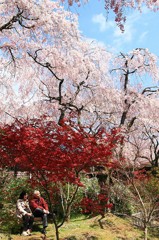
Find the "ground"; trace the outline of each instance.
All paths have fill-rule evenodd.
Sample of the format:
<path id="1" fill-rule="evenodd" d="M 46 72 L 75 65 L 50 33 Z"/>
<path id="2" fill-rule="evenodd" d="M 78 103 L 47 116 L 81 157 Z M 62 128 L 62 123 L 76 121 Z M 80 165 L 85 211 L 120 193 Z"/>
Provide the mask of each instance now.
<path id="1" fill-rule="evenodd" d="M 99 222 L 100 217 L 87 218 L 85 217 L 80 217 L 72 219 L 69 223 L 65 223 L 60 229 L 60 240 L 143 240 L 143 232 L 137 228 L 133 226 L 131 220 L 118 217 L 112 214 L 108 214 L 106 217 Z M 28 237 L 23 237 L 19 235 L 11 235 L 10 239 L 17 240 L 55 240 L 55 232 L 52 225 L 50 223 L 49 225 L 46 238 L 41 234 L 39 226 L 34 227 L 33 235 Z M 158 228 L 153 231 L 153 235 L 149 235 L 149 240 L 159 240 L 159 230 Z M 4 236 L 0 235 L 0 239 L 5 240 L 9 240 L 9 238 Z"/>

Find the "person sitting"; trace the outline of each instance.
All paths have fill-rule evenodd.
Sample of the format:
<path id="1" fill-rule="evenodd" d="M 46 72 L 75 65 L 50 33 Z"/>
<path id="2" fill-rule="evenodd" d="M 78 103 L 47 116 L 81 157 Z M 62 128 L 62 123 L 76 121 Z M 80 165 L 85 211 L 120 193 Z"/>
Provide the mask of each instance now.
<path id="1" fill-rule="evenodd" d="M 30 206 L 32 210 L 34 217 L 41 217 L 42 219 L 43 226 L 42 233 L 45 234 L 46 234 L 46 229 L 48 225 L 47 219 L 47 215 L 49 214 L 48 206 L 45 200 L 41 196 L 40 192 L 36 190 L 35 190 L 33 194 L 33 199 L 31 199 L 30 204 Z"/>
<path id="2" fill-rule="evenodd" d="M 28 195 L 26 191 L 22 191 L 16 204 L 16 214 L 18 218 L 22 218 L 23 220 L 23 228 L 22 235 L 25 236 L 31 235 L 32 228 L 34 220 L 34 217 L 30 208 L 28 199 Z"/>

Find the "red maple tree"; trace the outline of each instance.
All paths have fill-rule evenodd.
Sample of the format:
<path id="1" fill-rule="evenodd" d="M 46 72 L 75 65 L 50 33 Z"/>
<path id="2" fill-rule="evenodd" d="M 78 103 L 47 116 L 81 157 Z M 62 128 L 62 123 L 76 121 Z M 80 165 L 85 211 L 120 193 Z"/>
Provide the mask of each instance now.
<path id="1" fill-rule="evenodd" d="M 56 231 L 56 238 L 59 239 L 58 229 L 63 224 L 67 217 L 71 206 L 74 200 L 79 187 L 83 186 L 80 173 L 86 173 L 90 171 L 91 167 L 100 166 L 100 165 L 111 168 L 118 164 L 114 158 L 113 160 L 113 152 L 117 145 L 122 140 L 118 129 L 113 129 L 109 134 L 102 128 L 95 134 L 88 133 L 88 128 L 82 127 L 74 121 L 69 120 L 65 120 L 61 126 L 60 126 L 44 117 L 40 119 L 26 120 L 20 121 L 16 120 L 12 125 L 6 125 L 1 127 L 0 146 L 0 156 L 1 154 L 0 163 L 1 167 L 5 167 L 10 168 L 16 165 L 20 171 L 29 171 L 32 175 L 31 181 L 35 186 L 39 185 L 43 187 L 48 196 Z M 51 198 L 52 194 L 50 185 L 53 183 L 59 183 L 63 184 L 68 183 L 72 184 L 76 187 L 69 202 L 61 223 L 58 224 L 53 213 L 53 208 Z"/>

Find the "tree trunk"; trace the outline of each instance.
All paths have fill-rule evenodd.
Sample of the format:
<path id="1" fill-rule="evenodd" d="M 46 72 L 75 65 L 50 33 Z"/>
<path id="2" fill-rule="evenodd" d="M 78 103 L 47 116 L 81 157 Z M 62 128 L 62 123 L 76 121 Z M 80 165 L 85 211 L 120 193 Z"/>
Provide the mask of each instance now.
<path id="1" fill-rule="evenodd" d="M 69 205 L 67 209 L 67 211 L 65 219 L 66 222 L 70 222 L 71 210 L 71 206 L 73 205 Z"/>
<path id="2" fill-rule="evenodd" d="M 56 218 L 53 212 L 52 213 L 52 218 L 55 229 L 56 240 L 60 240 L 59 233 L 59 229 L 58 231 L 59 227 L 57 223 L 55 218 Z"/>
<path id="3" fill-rule="evenodd" d="M 148 229 L 147 226 L 148 225 L 144 226 L 144 240 L 147 240 L 148 233 Z"/>
<path id="4" fill-rule="evenodd" d="M 55 223 L 55 228 L 56 240 L 60 240 L 59 235 L 58 227 Z"/>

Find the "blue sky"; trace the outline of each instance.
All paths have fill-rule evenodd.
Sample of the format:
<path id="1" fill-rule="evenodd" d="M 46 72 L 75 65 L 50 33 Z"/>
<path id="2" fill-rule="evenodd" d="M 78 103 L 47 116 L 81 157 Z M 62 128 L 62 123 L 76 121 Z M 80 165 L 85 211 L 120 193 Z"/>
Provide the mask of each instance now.
<path id="1" fill-rule="evenodd" d="M 108 20 L 105 18 L 107 17 L 106 12 L 104 8 L 104 0 L 90 0 L 90 2 L 80 7 L 74 6 L 70 9 L 79 14 L 79 27 L 83 35 L 91 39 L 95 39 L 105 45 L 110 49 L 116 52 L 127 52 L 135 48 L 148 48 L 152 52 L 159 56 L 159 11 L 155 13 L 151 11 L 144 7 L 142 14 L 139 11 L 127 10 L 126 14 L 127 20 L 125 26 L 125 32 L 121 33 L 120 29 L 116 26 L 113 13 L 108 14 Z"/>

